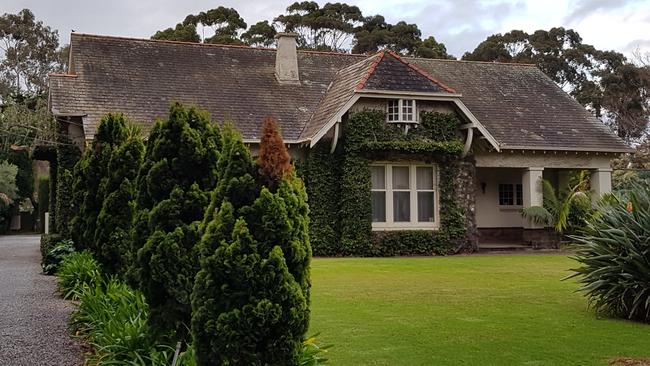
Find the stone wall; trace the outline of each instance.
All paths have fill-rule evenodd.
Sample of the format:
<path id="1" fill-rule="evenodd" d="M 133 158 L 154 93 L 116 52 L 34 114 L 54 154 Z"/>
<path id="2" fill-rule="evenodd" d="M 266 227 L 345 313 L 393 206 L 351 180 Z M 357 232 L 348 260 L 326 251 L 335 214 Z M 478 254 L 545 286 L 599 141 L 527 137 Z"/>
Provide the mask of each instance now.
<path id="1" fill-rule="evenodd" d="M 478 232 L 476 222 L 476 169 L 474 159 L 469 157 L 457 163 L 459 167 L 455 181 L 457 182 L 455 194 L 459 207 L 465 211 L 465 219 L 467 230 L 467 242 L 464 247 L 459 248 L 462 251 L 478 251 Z"/>

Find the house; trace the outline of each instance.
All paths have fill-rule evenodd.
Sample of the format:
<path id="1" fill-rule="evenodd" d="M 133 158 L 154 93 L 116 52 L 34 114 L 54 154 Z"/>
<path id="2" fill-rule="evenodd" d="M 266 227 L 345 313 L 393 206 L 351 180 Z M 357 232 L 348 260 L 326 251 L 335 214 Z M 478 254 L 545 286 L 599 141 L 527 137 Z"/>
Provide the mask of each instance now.
<path id="1" fill-rule="evenodd" d="M 276 49 L 147 40 L 72 33 L 68 73 L 50 76 L 50 108 L 70 136 L 81 145 L 92 139 L 102 115 L 118 111 L 140 124 L 146 133 L 156 119 L 165 117 L 172 100 L 197 105 L 209 111 L 215 121 L 233 121 L 253 151 L 259 141 L 261 125 L 266 115 L 276 118 L 293 157 L 322 172 L 320 177 L 307 177 L 312 213 L 312 240 L 324 247 L 323 241 L 338 242 L 339 250 L 321 250 L 320 254 L 427 253 L 430 249 L 383 250 L 380 245 L 389 245 L 392 232 L 412 237 L 413 232 L 445 233 L 440 240 L 451 240 L 473 250 L 482 243 L 498 241 L 541 242 L 543 229 L 522 219 L 519 209 L 542 204 L 541 178 L 563 187 L 571 170 L 590 170 L 593 195 L 600 195 L 611 190 L 610 159 L 632 150 L 535 66 L 526 65 L 409 58 L 385 50 L 372 56 L 296 50 L 296 34 L 280 33 Z M 367 144 L 351 147 L 353 124 L 365 124 Z M 450 121 L 443 116 L 453 116 L 452 139 L 439 127 Z M 375 119 L 357 122 L 364 111 Z M 354 170 L 358 176 L 345 176 Z"/>

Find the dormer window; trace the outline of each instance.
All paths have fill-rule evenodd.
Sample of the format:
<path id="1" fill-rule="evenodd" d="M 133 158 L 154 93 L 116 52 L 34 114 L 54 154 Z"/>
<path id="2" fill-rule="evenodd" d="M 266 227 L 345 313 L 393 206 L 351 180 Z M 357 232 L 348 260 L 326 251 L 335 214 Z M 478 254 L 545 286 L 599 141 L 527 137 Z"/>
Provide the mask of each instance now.
<path id="1" fill-rule="evenodd" d="M 388 99 L 387 117 L 387 121 L 393 123 L 417 123 L 416 101 L 412 99 Z"/>

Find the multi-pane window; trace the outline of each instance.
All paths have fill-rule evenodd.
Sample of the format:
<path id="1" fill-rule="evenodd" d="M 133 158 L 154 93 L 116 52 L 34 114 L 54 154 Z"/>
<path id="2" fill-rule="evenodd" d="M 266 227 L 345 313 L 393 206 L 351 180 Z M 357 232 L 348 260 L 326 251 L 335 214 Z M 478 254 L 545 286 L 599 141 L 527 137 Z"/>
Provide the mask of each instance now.
<path id="1" fill-rule="evenodd" d="M 378 229 L 387 229 L 414 228 L 431 229 L 437 227 L 436 184 L 437 180 L 434 166 L 428 165 L 381 164 L 371 165 L 371 179 L 372 185 L 371 192 L 373 228 Z"/>
<path id="2" fill-rule="evenodd" d="M 385 166 L 370 166 L 371 174 L 371 180 L 372 188 L 371 192 L 372 208 L 372 222 L 386 222 L 386 181 Z"/>
<path id="3" fill-rule="evenodd" d="M 416 104 L 415 100 L 409 99 L 392 99 L 388 101 L 387 116 L 387 122 L 397 122 L 395 123 L 404 122 L 408 122 L 412 123 L 417 121 Z"/>
<path id="4" fill-rule="evenodd" d="M 498 189 L 499 205 L 504 206 L 523 206 L 523 188 L 522 184 L 499 184 Z"/>

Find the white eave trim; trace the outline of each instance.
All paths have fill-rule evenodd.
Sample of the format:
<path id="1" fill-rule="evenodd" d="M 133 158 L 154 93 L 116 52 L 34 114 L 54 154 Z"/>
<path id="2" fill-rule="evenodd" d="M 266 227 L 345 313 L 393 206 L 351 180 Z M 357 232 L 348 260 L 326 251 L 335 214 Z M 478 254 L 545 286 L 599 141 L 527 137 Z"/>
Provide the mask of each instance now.
<path id="1" fill-rule="evenodd" d="M 305 144 L 310 142 L 310 139 L 301 139 L 297 140 L 284 140 L 284 143 L 288 145 L 296 145 Z M 260 139 L 243 139 L 244 144 L 258 144 L 260 143 Z"/>
<path id="2" fill-rule="evenodd" d="M 477 128 L 486 139 L 487 139 L 497 152 L 502 151 L 498 142 L 480 122 L 466 106 L 460 99 L 453 99 L 452 101 L 456 104 L 461 111 L 465 114 L 470 121 L 473 128 Z"/>
<path id="3" fill-rule="evenodd" d="M 310 142 L 310 148 L 313 148 L 318 141 L 327 134 L 327 133 L 337 122 L 341 120 L 342 116 L 352 107 L 361 96 L 361 93 L 355 93 L 346 103 L 343 107 L 341 107 L 337 113 L 331 117 L 328 121 L 313 137 Z"/>
<path id="4" fill-rule="evenodd" d="M 465 126 L 465 128 L 477 128 L 493 147 L 496 151 L 501 152 L 499 143 L 478 120 L 459 98 L 463 95 L 456 93 L 437 93 L 415 92 L 401 92 L 377 90 L 371 90 L 365 89 L 356 92 L 348 101 L 315 135 L 310 142 L 310 148 L 314 147 L 319 140 L 327 134 L 327 133 L 356 102 L 360 97 L 383 98 L 399 98 L 410 97 L 421 100 L 426 100 L 449 101 L 454 102 L 462 112 L 469 120 L 471 124 Z"/>

